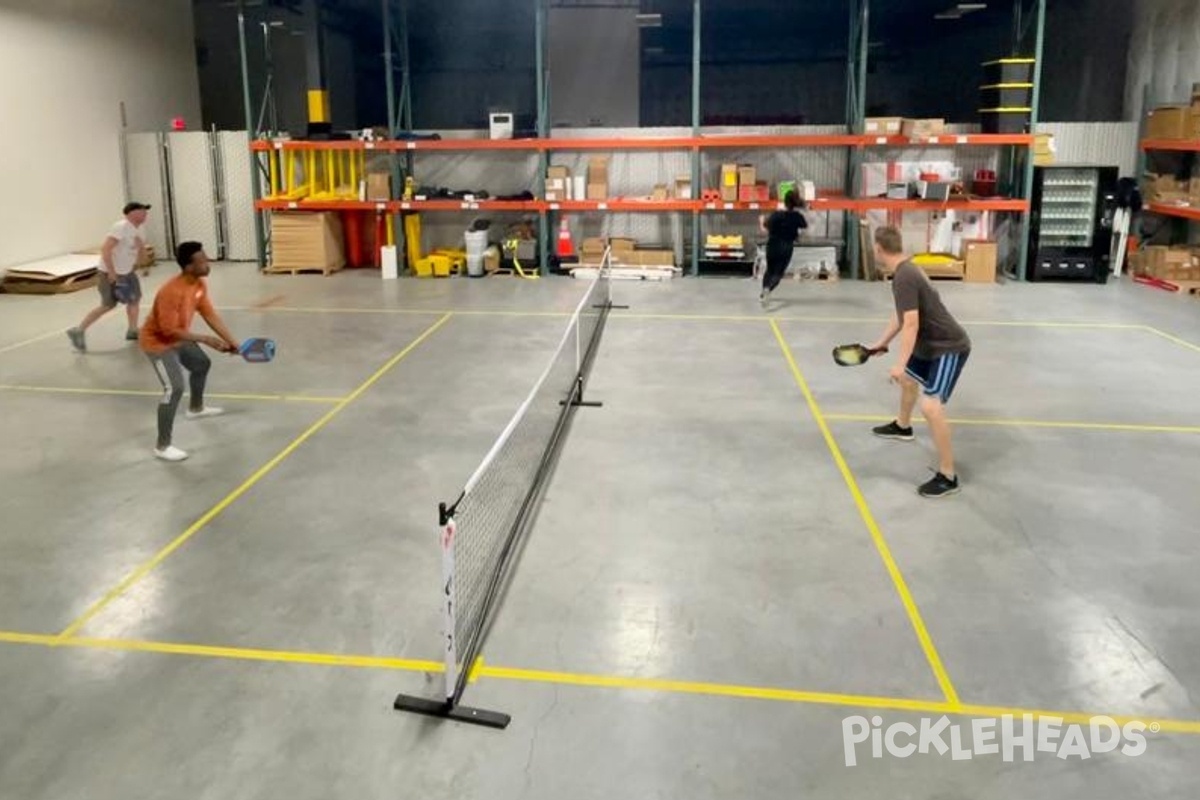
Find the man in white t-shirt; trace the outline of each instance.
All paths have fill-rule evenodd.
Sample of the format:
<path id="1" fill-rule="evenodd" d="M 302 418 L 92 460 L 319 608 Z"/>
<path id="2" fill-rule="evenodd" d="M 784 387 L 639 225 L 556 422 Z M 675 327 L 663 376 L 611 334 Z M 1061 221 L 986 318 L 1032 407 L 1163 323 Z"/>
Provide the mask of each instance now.
<path id="1" fill-rule="evenodd" d="M 141 297 L 141 287 L 135 269 L 143 254 L 145 245 L 142 228 L 151 206 L 138 202 L 130 202 L 125 205 L 122 218 L 112 226 L 102 247 L 98 281 L 101 304 L 86 315 L 79 326 L 68 331 L 67 336 L 77 351 L 86 352 L 85 331 L 100 318 L 115 308 L 118 303 L 125 304 L 128 322 L 126 341 L 137 341 L 139 324 L 139 304 Z"/>

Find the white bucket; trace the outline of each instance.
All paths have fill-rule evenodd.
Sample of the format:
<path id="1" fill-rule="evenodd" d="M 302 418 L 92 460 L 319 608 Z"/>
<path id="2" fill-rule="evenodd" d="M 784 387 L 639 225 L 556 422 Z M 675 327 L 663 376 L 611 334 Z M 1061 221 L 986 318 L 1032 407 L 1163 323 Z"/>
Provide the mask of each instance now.
<path id="1" fill-rule="evenodd" d="M 484 275 L 483 257 L 488 243 L 488 231 L 467 231 L 464 235 L 467 257 L 467 272 L 470 277 L 480 277 Z"/>

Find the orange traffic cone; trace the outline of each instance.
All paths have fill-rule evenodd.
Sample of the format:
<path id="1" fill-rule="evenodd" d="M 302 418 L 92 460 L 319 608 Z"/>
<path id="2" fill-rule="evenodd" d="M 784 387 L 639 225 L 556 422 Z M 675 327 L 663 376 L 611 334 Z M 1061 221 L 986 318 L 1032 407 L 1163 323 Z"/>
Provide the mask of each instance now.
<path id="1" fill-rule="evenodd" d="M 564 216 L 561 221 L 556 252 L 559 259 L 569 259 L 575 257 L 573 242 L 567 218 Z"/>

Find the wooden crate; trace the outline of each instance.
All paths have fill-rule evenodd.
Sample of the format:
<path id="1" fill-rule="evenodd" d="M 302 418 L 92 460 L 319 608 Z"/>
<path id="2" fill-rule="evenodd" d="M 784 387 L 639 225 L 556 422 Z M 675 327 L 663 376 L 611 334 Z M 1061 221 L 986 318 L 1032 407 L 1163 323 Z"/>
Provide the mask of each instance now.
<path id="1" fill-rule="evenodd" d="M 342 227 L 340 217 L 334 212 L 277 212 L 271 215 L 271 262 L 265 271 L 269 273 L 299 274 L 317 272 L 327 276 L 346 267 Z"/>

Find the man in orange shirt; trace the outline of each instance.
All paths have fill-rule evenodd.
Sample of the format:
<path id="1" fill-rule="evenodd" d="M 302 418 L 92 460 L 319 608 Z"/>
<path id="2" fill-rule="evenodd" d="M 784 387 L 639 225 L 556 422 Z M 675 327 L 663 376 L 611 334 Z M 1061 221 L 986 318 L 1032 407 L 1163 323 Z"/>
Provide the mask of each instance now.
<path id="1" fill-rule="evenodd" d="M 182 272 L 159 289 L 150 314 L 140 332 L 139 341 L 142 349 L 149 357 L 164 388 L 164 394 L 158 409 L 158 438 L 154 456 L 165 461 L 178 462 L 187 459 L 188 453 L 172 445 L 173 424 L 184 391 L 183 370 L 189 372 L 190 402 L 187 417 L 192 420 L 222 414 L 222 409 L 204 405 L 203 395 L 211 361 L 199 345 L 203 344 L 219 352 L 237 353 L 239 345 L 211 304 L 205 279 L 212 268 L 200 242 L 181 242 L 176 251 L 176 260 Z M 217 336 L 193 333 L 190 329 L 197 310 Z"/>

